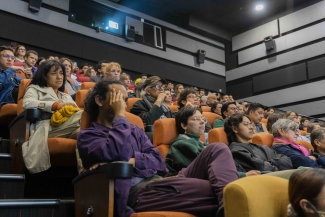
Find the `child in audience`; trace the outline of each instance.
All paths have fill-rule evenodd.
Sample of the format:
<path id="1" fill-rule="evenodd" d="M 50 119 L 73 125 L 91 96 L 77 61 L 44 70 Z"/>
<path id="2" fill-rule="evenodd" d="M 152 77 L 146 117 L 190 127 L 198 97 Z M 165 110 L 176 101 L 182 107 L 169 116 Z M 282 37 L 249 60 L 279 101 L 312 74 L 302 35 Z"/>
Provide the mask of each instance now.
<path id="1" fill-rule="evenodd" d="M 254 144 L 249 142 L 252 138 L 254 134 L 253 130 L 253 126 L 250 119 L 248 115 L 242 114 L 235 114 L 226 119 L 224 126 L 224 130 L 227 135 L 228 141 L 230 145 L 229 147 L 232 153 L 233 157 L 237 164 L 237 170 L 241 172 L 245 172 L 251 170 L 257 170 L 262 172 L 270 172 L 282 170 L 292 169 L 292 164 L 290 158 L 285 155 L 276 153 L 276 152 L 267 146 Z"/>
<path id="2" fill-rule="evenodd" d="M 324 202 L 325 188 L 325 170 L 322 169 L 310 168 L 299 170 L 292 174 L 289 180 L 289 199 L 290 203 L 288 206 L 288 217 L 319 217 L 325 215 L 325 206 Z"/>

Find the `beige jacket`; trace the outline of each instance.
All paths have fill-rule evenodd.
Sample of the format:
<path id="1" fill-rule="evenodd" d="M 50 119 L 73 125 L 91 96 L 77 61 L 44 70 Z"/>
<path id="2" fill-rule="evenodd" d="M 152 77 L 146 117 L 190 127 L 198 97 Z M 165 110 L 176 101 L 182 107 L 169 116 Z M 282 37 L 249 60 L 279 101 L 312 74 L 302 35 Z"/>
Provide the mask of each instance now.
<path id="1" fill-rule="evenodd" d="M 49 132 L 52 128 L 50 125 L 50 120 L 43 120 L 30 125 L 30 135 L 29 140 L 23 143 L 22 148 L 23 157 L 26 167 L 30 173 L 36 173 L 44 171 L 51 167 L 48 146 L 47 141 Z M 58 96 L 55 94 L 54 90 L 50 87 L 40 87 L 37 85 L 30 85 L 27 89 L 23 99 L 23 105 L 24 109 L 33 108 L 37 108 L 44 103 L 44 107 L 43 110 L 47 112 L 54 113 L 50 110 L 54 102 L 74 102 L 70 95 L 64 93 L 59 91 Z"/>

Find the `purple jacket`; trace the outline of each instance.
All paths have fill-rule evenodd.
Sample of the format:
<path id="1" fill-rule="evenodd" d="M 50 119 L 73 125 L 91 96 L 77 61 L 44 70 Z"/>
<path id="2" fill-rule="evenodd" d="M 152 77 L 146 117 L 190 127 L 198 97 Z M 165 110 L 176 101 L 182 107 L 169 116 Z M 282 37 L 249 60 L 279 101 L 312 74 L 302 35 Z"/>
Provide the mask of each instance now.
<path id="1" fill-rule="evenodd" d="M 156 174 L 164 176 L 168 171 L 165 166 L 164 159 L 158 151 L 152 144 L 142 129 L 129 123 L 124 117 L 117 117 L 113 119 L 112 128 L 108 128 L 95 122 L 92 123 L 91 127 L 80 131 L 77 140 L 78 150 L 84 166 L 87 169 L 94 164 L 100 162 L 127 161 L 134 156 L 136 162 L 133 173 L 134 177 L 146 178 L 151 177 Z M 131 185 L 131 180 L 116 180 L 115 185 L 115 201 L 116 207 L 115 212 L 117 216 L 129 216 L 133 211 L 127 208 L 127 203 L 128 195 Z"/>

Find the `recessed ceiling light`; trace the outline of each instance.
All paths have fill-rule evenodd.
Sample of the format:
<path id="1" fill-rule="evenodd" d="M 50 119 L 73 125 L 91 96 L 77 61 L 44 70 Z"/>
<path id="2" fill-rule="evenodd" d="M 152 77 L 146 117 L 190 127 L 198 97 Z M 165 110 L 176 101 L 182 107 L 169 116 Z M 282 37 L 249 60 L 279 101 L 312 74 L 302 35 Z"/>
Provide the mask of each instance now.
<path id="1" fill-rule="evenodd" d="M 258 5 L 254 8 L 259 11 L 260 10 L 261 10 L 265 7 L 262 5 Z"/>

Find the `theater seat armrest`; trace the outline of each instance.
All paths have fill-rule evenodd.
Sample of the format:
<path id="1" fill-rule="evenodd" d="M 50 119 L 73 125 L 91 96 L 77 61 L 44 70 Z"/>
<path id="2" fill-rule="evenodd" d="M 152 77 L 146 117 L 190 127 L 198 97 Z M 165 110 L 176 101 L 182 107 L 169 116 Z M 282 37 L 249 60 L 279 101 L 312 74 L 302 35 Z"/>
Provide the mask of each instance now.
<path id="1" fill-rule="evenodd" d="M 97 169 L 92 170 L 82 173 L 74 179 L 73 178 L 72 183 L 73 185 L 84 178 L 91 175 L 99 173 L 104 173 L 107 178 L 110 179 L 131 179 L 133 174 L 133 165 L 130 163 L 126 162 L 116 161 L 117 162 L 107 163 L 99 165 Z"/>

